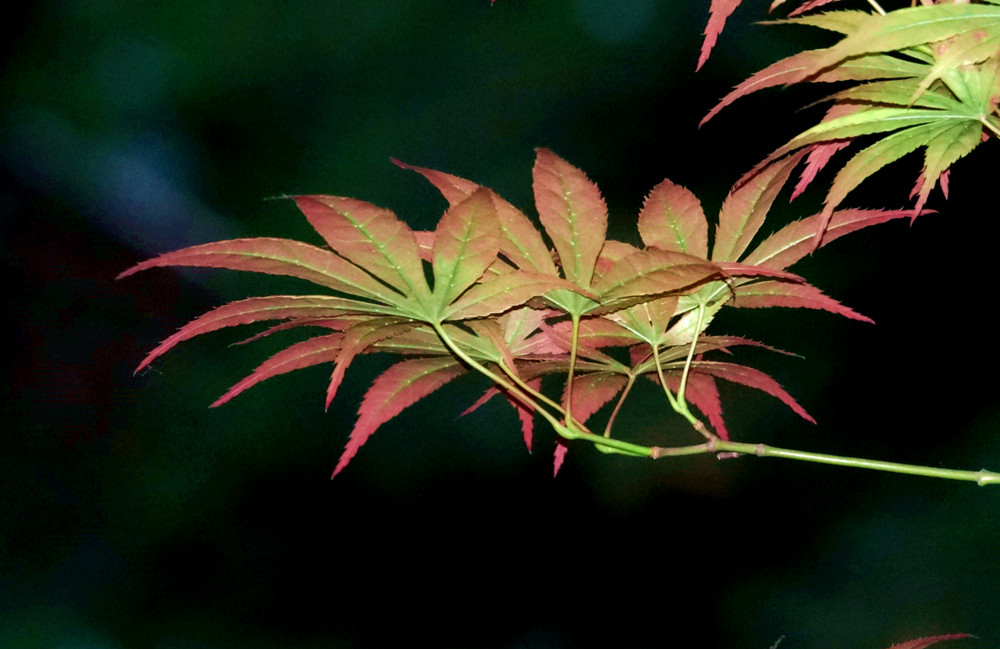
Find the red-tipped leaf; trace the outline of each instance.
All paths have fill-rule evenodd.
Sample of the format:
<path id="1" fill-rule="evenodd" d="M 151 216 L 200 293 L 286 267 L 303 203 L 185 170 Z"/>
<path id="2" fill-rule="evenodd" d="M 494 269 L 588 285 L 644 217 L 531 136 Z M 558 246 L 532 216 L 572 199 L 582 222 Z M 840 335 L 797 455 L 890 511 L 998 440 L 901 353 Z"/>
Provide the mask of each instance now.
<path id="1" fill-rule="evenodd" d="M 818 309 L 824 310 L 857 320 L 874 324 L 874 321 L 822 293 L 818 288 L 808 284 L 794 284 L 776 281 L 763 281 L 736 287 L 732 306 L 742 308 L 784 307 Z"/>
<path id="2" fill-rule="evenodd" d="M 267 379 L 296 370 L 328 362 L 333 362 L 339 352 L 342 334 L 337 334 L 315 337 L 293 345 L 277 353 L 255 369 L 252 374 L 237 383 L 209 407 L 217 407 L 229 401 L 251 387 Z"/>
<path id="3" fill-rule="evenodd" d="M 959 633 L 957 634 L 949 634 L 926 637 L 919 638 L 892 645 L 889 649 L 924 649 L 938 642 L 949 640 L 971 637 L 967 634 Z"/>
<path id="4" fill-rule="evenodd" d="M 724 26 L 727 19 L 740 4 L 743 0 L 711 0 L 709 18 L 704 33 L 705 37 L 702 44 L 696 68 L 698 71 L 707 60 Z"/>
<path id="5" fill-rule="evenodd" d="M 668 180 L 664 180 L 654 187 L 646 199 L 638 217 L 638 228 L 641 237 L 646 246 L 685 253 L 698 257 L 708 258 L 708 224 L 701 205 L 697 198 L 691 191 Z"/>
<path id="6" fill-rule="evenodd" d="M 768 268 L 781 269 L 787 268 L 806 256 L 812 251 L 822 216 L 818 214 L 794 222 L 786 226 L 766 239 L 752 252 L 745 259 L 745 263 Z M 823 234 L 822 245 L 826 245 L 842 236 L 866 227 L 901 218 L 911 218 L 915 213 L 911 210 L 873 210 L 849 209 L 834 212 Z"/>
<path id="7" fill-rule="evenodd" d="M 553 477 L 557 476 L 565 460 L 566 455 L 568 451 L 568 446 L 563 438 L 558 438 L 553 455 Z"/>
<path id="8" fill-rule="evenodd" d="M 611 305 L 634 297 L 679 294 L 713 279 L 723 278 L 724 273 L 718 265 L 684 253 L 649 248 L 624 257 L 605 273 L 594 287 L 594 292 L 599 295 L 602 305 Z M 622 309 L 629 304 L 622 304 Z"/>
<path id="9" fill-rule="evenodd" d="M 348 368 L 355 357 L 381 341 L 406 332 L 415 327 L 417 323 L 394 317 L 374 318 L 356 324 L 344 332 L 340 350 L 336 357 L 334 369 L 329 382 L 324 406 L 328 409 Z"/>
<path id="10" fill-rule="evenodd" d="M 335 252 L 364 269 L 408 296 L 428 296 L 430 292 L 427 286 L 413 231 L 391 211 L 353 198 L 321 195 L 295 196 L 295 202 L 311 224 Z"/>
<path id="11" fill-rule="evenodd" d="M 409 406 L 423 398 L 466 371 L 455 358 L 448 357 L 408 359 L 392 366 L 378 377 L 366 393 L 359 410 L 359 416 L 343 452 L 330 478 L 339 474 L 378 428 Z"/>
<path id="12" fill-rule="evenodd" d="M 401 303 L 401 296 L 388 288 L 347 260 L 329 251 L 298 241 L 275 238 L 251 238 L 224 241 L 198 245 L 171 252 L 137 264 L 119 275 L 118 280 L 151 267 L 180 266 L 222 268 L 296 277 L 351 295 L 376 299 L 389 304 Z"/>
<path id="13" fill-rule="evenodd" d="M 764 169 L 752 177 L 741 179 L 726 198 L 720 211 L 719 219 L 715 232 L 712 260 L 719 261 L 738 261 L 750 244 L 762 225 L 773 202 L 789 177 L 793 168 L 806 153 L 800 151 Z"/>
<path id="14" fill-rule="evenodd" d="M 699 361 L 694 364 L 695 371 L 760 390 L 780 400 L 801 417 L 811 423 L 816 424 L 815 420 L 772 378 L 759 370 L 736 364 L 713 361 Z"/>
<path id="15" fill-rule="evenodd" d="M 448 305 L 479 279 L 498 256 L 500 240 L 500 228 L 489 190 L 481 189 L 446 211 L 436 229 L 434 241 L 434 296 L 442 308 Z"/>
<path id="16" fill-rule="evenodd" d="M 503 198 L 493 192 L 492 197 L 502 231 L 500 252 L 519 268 L 555 275 L 556 269 L 548 250 L 539 232 L 527 217 L 519 210 Z M 463 201 L 481 187 L 476 183 L 447 173 L 403 163 L 397 160 L 392 161 L 400 167 L 420 173 L 438 189 L 449 203 L 453 206 Z"/>
<path id="17" fill-rule="evenodd" d="M 628 381 L 627 376 L 621 374 L 608 372 L 594 372 L 573 377 L 573 385 L 572 416 L 575 421 L 584 423 L 603 406 L 613 399 L 624 388 Z M 566 401 L 566 392 L 564 388 L 563 401 L 564 406 Z"/>
<path id="18" fill-rule="evenodd" d="M 604 244 L 607 227 L 607 208 L 598 188 L 584 173 L 546 149 L 538 149 L 533 172 L 533 189 L 540 220 L 556 249 L 566 278 L 582 288 L 590 288 L 597 259 Z"/>
<path id="19" fill-rule="evenodd" d="M 546 275 L 535 272 L 517 270 L 491 277 L 473 286 L 444 311 L 444 318 L 448 320 L 459 320 L 489 316 L 526 304 L 532 298 L 541 296 L 550 291 L 560 289 L 578 291 L 577 287 L 567 281 L 553 275 Z"/>
<path id="20" fill-rule="evenodd" d="M 273 296 L 250 298 L 230 303 L 214 309 L 191 321 L 151 351 L 135 370 L 139 372 L 179 343 L 202 334 L 228 327 L 263 321 L 296 318 L 338 317 L 348 313 L 363 313 L 370 307 L 377 312 L 393 312 L 389 308 L 342 298 L 322 296 Z"/>

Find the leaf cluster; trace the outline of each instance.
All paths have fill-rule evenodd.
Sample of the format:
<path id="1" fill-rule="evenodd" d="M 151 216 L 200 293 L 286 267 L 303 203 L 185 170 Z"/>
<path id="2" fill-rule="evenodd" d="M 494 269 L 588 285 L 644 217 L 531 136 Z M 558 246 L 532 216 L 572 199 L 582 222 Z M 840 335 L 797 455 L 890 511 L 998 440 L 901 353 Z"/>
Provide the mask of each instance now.
<path id="1" fill-rule="evenodd" d="M 802 192 L 837 152 L 861 140 L 866 142 L 840 168 L 829 187 L 818 228 L 821 233 L 836 209 L 853 189 L 878 170 L 912 152 L 923 149 L 923 167 L 913 189 L 915 215 L 920 213 L 935 185 L 947 194 L 948 173 L 952 165 L 987 140 L 1000 138 L 1000 0 L 976 2 L 931 2 L 887 12 L 873 2 L 874 12 L 843 10 L 804 14 L 829 3 L 815 0 L 803 3 L 778 23 L 808 25 L 840 35 L 841 39 L 831 47 L 803 51 L 772 64 L 736 86 L 703 119 L 702 124 L 742 96 L 770 87 L 802 83 L 836 83 L 846 86 L 823 99 L 830 104 L 821 121 L 772 152 L 743 178 L 749 178 L 794 152 L 807 151 L 806 163 L 792 198 Z M 739 0 L 714 0 L 699 65 L 704 63 L 729 13 L 740 4 Z"/>
<path id="2" fill-rule="evenodd" d="M 182 341 L 223 328 L 263 322 L 277 322 L 250 340 L 292 329 L 311 329 L 318 333 L 275 354 L 213 403 L 217 407 L 266 379 L 306 367 L 332 364 L 325 402 L 330 405 L 353 359 L 364 353 L 391 353 L 399 359 L 373 382 L 362 400 L 357 420 L 333 475 L 340 472 L 381 425 L 458 376 L 475 371 L 493 384 L 470 410 L 501 393 L 517 410 L 526 444 L 531 448 L 535 413 L 547 420 L 562 439 L 586 438 L 604 451 L 655 456 L 656 451 L 613 436 L 614 418 L 637 379 L 644 378 L 661 385 L 667 403 L 708 440 L 728 440 L 716 381 L 720 379 L 765 391 L 811 422 L 809 415 L 767 374 L 728 359 L 732 347 L 762 344 L 736 336 L 707 335 L 706 330 L 720 308 L 800 307 L 825 310 L 858 320 L 869 320 L 786 270 L 814 248 L 821 214 L 794 222 L 755 244 L 770 207 L 804 153 L 794 152 L 733 189 L 723 203 L 710 242 L 708 221 L 699 201 L 690 191 L 666 179 L 651 190 L 636 220 L 642 248 L 606 238 L 608 212 L 599 188 L 581 171 L 546 149 L 539 149 L 531 175 L 540 229 L 524 213 L 491 190 L 455 175 L 396 162 L 428 179 L 450 203 L 434 231 L 414 231 L 391 211 L 354 198 L 320 195 L 290 197 L 325 243 L 325 247 L 279 238 L 236 239 L 184 248 L 137 264 L 119 277 L 160 266 L 212 267 L 297 277 L 322 289 L 316 294 L 255 297 L 225 304 L 193 320 L 156 347 L 138 366 L 140 371 Z M 911 211 L 841 210 L 832 214 L 823 243 L 866 226 L 913 215 Z M 613 400 L 614 408 L 601 435 L 587 428 L 593 414 Z M 548 397 L 540 390 L 543 377 L 563 376 L 561 395 Z M 708 419 L 708 427 L 690 411 L 689 403 Z M 567 446 L 557 446 L 556 469 Z"/>

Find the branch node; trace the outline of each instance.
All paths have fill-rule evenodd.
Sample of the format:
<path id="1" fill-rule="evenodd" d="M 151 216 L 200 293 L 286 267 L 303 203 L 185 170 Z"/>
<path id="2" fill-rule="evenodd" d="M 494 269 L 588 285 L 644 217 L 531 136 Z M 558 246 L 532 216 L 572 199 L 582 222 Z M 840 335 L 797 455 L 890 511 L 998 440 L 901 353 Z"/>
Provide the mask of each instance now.
<path id="1" fill-rule="evenodd" d="M 756 456 L 761 457 L 765 455 L 766 451 L 766 447 L 763 443 L 759 443 L 755 448 L 754 452 Z"/>

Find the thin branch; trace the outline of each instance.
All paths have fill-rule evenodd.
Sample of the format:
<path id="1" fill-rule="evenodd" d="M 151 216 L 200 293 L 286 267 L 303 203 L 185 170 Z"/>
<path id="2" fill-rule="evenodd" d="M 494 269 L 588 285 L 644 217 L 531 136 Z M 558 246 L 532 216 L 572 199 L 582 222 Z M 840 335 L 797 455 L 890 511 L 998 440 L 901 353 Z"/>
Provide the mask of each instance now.
<path id="1" fill-rule="evenodd" d="M 565 409 L 565 419 L 568 426 L 572 428 L 577 425 L 572 416 L 572 404 L 573 386 L 579 339 L 580 315 L 576 313 L 571 313 L 571 344 L 568 377 L 566 386 Z"/>
<path id="2" fill-rule="evenodd" d="M 887 15 L 886 14 L 885 10 L 880 6 L 876 0 L 868 0 L 868 3 L 874 8 L 876 12 L 883 16 Z"/>
<path id="3" fill-rule="evenodd" d="M 705 309 L 705 304 L 699 301 L 696 325 L 690 347 L 686 359 L 678 391 L 678 401 L 686 407 L 687 404 L 685 395 L 688 378 L 699 335 L 702 329 L 704 321 Z"/>
<path id="4" fill-rule="evenodd" d="M 785 449 L 761 444 L 751 444 L 715 439 L 703 444 L 690 446 L 669 448 L 653 447 L 650 453 L 651 458 L 656 458 L 707 453 L 726 452 L 763 457 L 775 457 L 872 470 L 962 481 L 974 482 L 980 486 L 991 484 L 1000 484 L 1000 474 L 983 469 L 979 471 L 956 470 L 873 460 Z"/>
<path id="5" fill-rule="evenodd" d="M 611 414 L 605 428 L 604 435 L 605 438 L 610 438 L 610 434 L 615 420 L 623 405 L 625 399 L 629 393 L 635 381 L 636 375 L 631 372 L 628 376 L 628 381 Z"/>

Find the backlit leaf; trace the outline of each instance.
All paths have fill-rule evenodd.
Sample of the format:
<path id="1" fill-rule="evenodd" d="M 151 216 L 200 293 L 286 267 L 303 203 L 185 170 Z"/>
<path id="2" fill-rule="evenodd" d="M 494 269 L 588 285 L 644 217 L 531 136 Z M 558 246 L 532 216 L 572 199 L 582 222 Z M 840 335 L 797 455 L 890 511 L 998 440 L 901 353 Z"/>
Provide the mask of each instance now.
<path id="1" fill-rule="evenodd" d="M 555 276 L 526 271 L 512 271 L 507 273 L 489 278 L 482 282 L 474 285 L 444 311 L 444 319 L 455 320 L 484 317 L 505 311 L 524 304 L 533 297 L 541 296 L 550 291 L 557 289 L 575 290 L 574 286 L 567 281 Z"/>
<path id="2" fill-rule="evenodd" d="M 638 228 L 641 237 L 646 246 L 686 253 L 697 257 L 708 258 L 708 224 L 700 203 L 691 191 L 668 180 L 664 180 L 655 187 L 647 197 L 638 217 Z"/>
<path id="3" fill-rule="evenodd" d="M 737 364 L 703 360 L 695 363 L 693 367 L 695 371 L 708 374 L 712 376 L 760 390 L 780 400 L 802 418 L 814 424 L 815 420 L 770 376 L 758 370 Z"/>
<path id="4" fill-rule="evenodd" d="M 710 16 L 704 32 L 705 37 L 702 44 L 696 70 L 701 68 L 707 60 L 727 19 L 737 7 L 741 4 L 742 0 L 711 0 L 710 7 Z"/>
<path id="5" fill-rule="evenodd" d="M 976 31 L 995 32 L 1000 26 L 1000 8 L 981 4 L 945 4 L 897 9 L 884 15 L 872 15 L 854 31 L 826 51 L 813 65 L 817 71 L 850 57 L 877 52 L 895 51 L 944 40 L 960 34 Z"/>
<path id="6" fill-rule="evenodd" d="M 339 474 L 378 428 L 409 406 L 435 391 L 448 382 L 467 371 L 456 359 L 450 357 L 407 359 L 390 367 L 376 379 L 366 393 L 359 410 L 359 417 L 331 477 Z"/>
<path id="7" fill-rule="evenodd" d="M 294 197 L 295 202 L 311 224 L 335 252 L 407 295 L 428 297 L 430 293 L 424 278 L 423 269 L 412 230 L 389 210 L 356 199 L 336 196 L 313 195 Z"/>
<path id="8" fill-rule="evenodd" d="M 700 121 L 699 126 L 704 125 L 724 108 L 740 98 L 763 89 L 807 81 L 814 82 L 866 81 L 872 80 L 917 77 L 927 73 L 926 67 L 918 63 L 883 54 L 872 54 L 851 59 L 833 67 L 817 71 L 815 63 L 823 57 L 825 50 L 806 50 L 776 62 L 755 73 L 739 84 L 719 101 Z"/>
<path id="9" fill-rule="evenodd" d="M 348 299 L 324 296 L 273 296 L 251 298 L 229 303 L 212 310 L 193 320 L 152 350 L 135 370 L 139 372 L 160 356 L 179 343 L 202 334 L 228 327 L 269 320 L 280 320 L 294 318 L 338 317 L 346 313 L 365 313 L 367 309 L 380 313 L 393 313 L 392 309 Z"/>
<path id="10" fill-rule="evenodd" d="M 799 152 L 764 169 L 744 182 L 738 183 L 726 198 L 722 206 L 716 228 L 712 259 L 716 261 L 738 261 L 752 241 L 760 228 L 773 202 L 787 180 L 793 168 L 806 153 Z"/>
<path id="11" fill-rule="evenodd" d="M 682 253 L 650 248 L 624 257 L 605 274 L 593 288 L 599 296 L 603 305 L 612 304 L 628 298 L 640 296 L 654 296 L 680 293 L 713 279 L 725 276 L 718 266 L 702 259 Z"/>
<path id="12" fill-rule="evenodd" d="M 577 421 L 584 423 L 603 406 L 613 399 L 625 386 L 628 381 L 628 377 L 618 373 L 602 372 L 596 372 L 573 377 L 573 418 Z M 564 388 L 563 401 L 564 406 L 567 399 Z"/>
<path id="13" fill-rule="evenodd" d="M 775 281 L 762 281 L 736 287 L 731 305 L 738 308 L 784 307 L 819 309 L 829 311 L 853 319 L 873 323 L 871 319 L 856 312 L 824 294 L 820 290 L 809 284 L 793 284 Z"/>
<path id="14" fill-rule="evenodd" d="M 212 407 L 220 406 L 251 387 L 269 378 L 303 368 L 334 361 L 340 349 L 342 334 L 338 333 L 312 338 L 295 344 L 277 353 L 259 366 L 248 376 L 233 386 L 210 406 Z"/>
<path id="15" fill-rule="evenodd" d="M 604 243 L 607 227 L 607 208 L 598 188 L 579 170 L 546 149 L 538 149 L 533 172 L 533 189 L 540 220 L 556 249 L 566 278 L 582 288 L 590 288 L 596 262 Z"/>
<path id="16" fill-rule="evenodd" d="M 413 328 L 417 323 L 396 317 L 384 317 L 367 319 L 356 324 L 344 331 L 339 352 L 335 360 L 335 366 L 327 390 L 325 406 L 328 409 L 337 391 L 347 369 L 355 357 L 382 340 L 401 334 Z"/>
<path id="17" fill-rule="evenodd" d="M 607 344 L 633 344 L 639 340 L 652 345 L 659 345 L 677 308 L 678 302 L 677 297 L 665 297 L 643 302 L 623 310 L 608 314 L 604 317 L 609 323 L 613 321 L 619 329 L 629 332 L 626 343 L 618 340 L 619 336 L 606 338 Z"/>
<path id="18" fill-rule="evenodd" d="M 297 241 L 274 238 L 251 238 L 225 241 L 198 245 L 167 253 L 135 265 L 119 275 L 118 280 L 151 267 L 180 266 L 223 268 L 297 277 L 347 294 L 377 299 L 389 304 L 402 304 L 403 296 L 389 289 L 350 262 L 329 251 Z"/>
<path id="19" fill-rule="evenodd" d="M 889 649 L 924 649 L 940 641 L 965 638 L 970 637 L 968 634 L 961 633 L 957 634 L 950 634 L 919 638 L 892 645 Z"/>
<path id="20" fill-rule="evenodd" d="M 919 213 L 925 204 L 930 192 L 936 184 L 941 174 L 948 170 L 952 164 L 969 153 L 981 143 L 983 130 L 981 125 L 971 120 L 949 125 L 950 127 L 935 134 L 926 145 L 923 175 L 923 184 L 919 192 L 914 211 Z"/>
<path id="21" fill-rule="evenodd" d="M 539 232 L 526 216 L 519 210 L 494 192 L 492 197 L 502 231 L 500 253 L 520 268 L 526 270 L 533 270 L 552 275 L 556 275 L 556 269 L 548 250 Z M 450 205 L 457 205 L 481 187 L 476 183 L 447 173 L 406 164 L 396 160 L 392 161 L 399 166 L 420 173 L 439 189 Z"/>
<path id="22" fill-rule="evenodd" d="M 699 126 L 703 125 L 719 113 L 722 109 L 744 96 L 766 88 L 795 83 L 803 80 L 807 70 L 811 71 L 814 67 L 814 60 L 821 56 L 821 50 L 806 50 L 776 62 L 755 73 L 739 84 L 719 101 L 700 121 Z"/>
<path id="23" fill-rule="evenodd" d="M 489 191 L 482 188 L 463 201 L 448 209 L 441 219 L 435 232 L 433 265 L 434 273 L 434 296 L 442 308 L 448 305 L 479 279 L 498 256 L 500 240 L 500 229 Z"/>
<path id="24" fill-rule="evenodd" d="M 814 241 L 817 235 L 817 227 L 821 220 L 821 215 L 817 214 L 794 222 L 786 226 L 766 239 L 752 252 L 745 259 L 745 263 L 779 269 L 785 269 L 808 255 L 813 248 Z M 911 210 L 871 210 L 851 209 L 834 212 L 822 240 L 823 246 L 846 234 L 870 226 L 901 218 L 911 218 L 915 213 Z"/>
<path id="25" fill-rule="evenodd" d="M 410 165 L 393 158 L 392 162 L 401 168 L 414 171 L 422 175 L 439 190 L 450 205 L 455 205 L 463 201 L 481 187 L 477 183 L 441 171 Z"/>
<path id="26" fill-rule="evenodd" d="M 564 462 L 568 450 L 568 446 L 562 438 L 558 438 L 556 441 L 556 446 L 553 455 L 553 477 L 557 476 Z"/>

